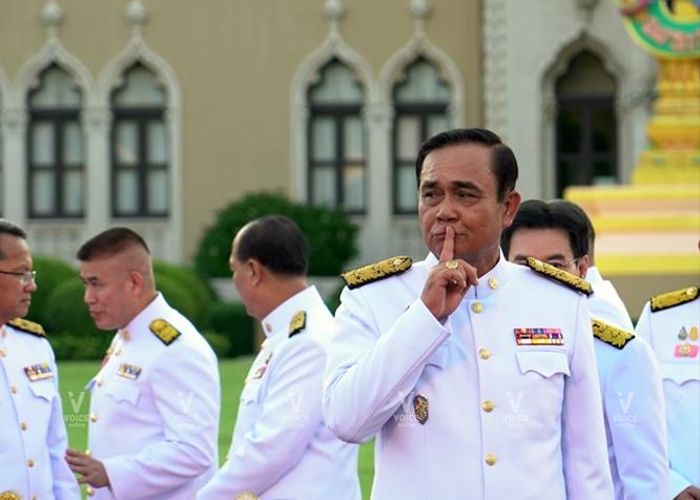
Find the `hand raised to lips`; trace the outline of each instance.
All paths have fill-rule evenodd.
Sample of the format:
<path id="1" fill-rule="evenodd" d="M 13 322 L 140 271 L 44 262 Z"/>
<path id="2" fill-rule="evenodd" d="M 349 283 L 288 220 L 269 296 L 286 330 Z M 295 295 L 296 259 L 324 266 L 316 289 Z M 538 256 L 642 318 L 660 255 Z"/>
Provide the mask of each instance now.
<path id="1" fill-rule="evenodd" d="M 438 264 L 430 271 L 421 295 L 421 299 L 436 319 L 442 322 L 457 308 L 470 286 L 478 283 L 476 268 L 461 259 L 454 259 L 454 246 L 455 230 L 449 225 L 445 230 L 445 236 Z"/>

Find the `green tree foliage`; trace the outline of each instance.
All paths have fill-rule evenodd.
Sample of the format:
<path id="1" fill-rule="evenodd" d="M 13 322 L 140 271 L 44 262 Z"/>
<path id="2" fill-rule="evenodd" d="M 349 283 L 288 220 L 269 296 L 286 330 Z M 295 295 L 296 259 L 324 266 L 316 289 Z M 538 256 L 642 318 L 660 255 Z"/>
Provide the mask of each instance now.
<path id="1" fill-rule="evenodd" d="M 275 214 L 288 216 L 296 222 L 304 233 L 309 243 L 310 255 L 309 275 L 330 276 L 339 274 L 347 263 L 357 252 L 356 236 L 357 228 L 343 212 L 322 207 L 316 207 L 294 203 L 281 194 L 262 192 L 247 195 L 238 201 L 232 203 L 219 212 L 213 225 L 207 229 L 200 243 L 195 259 L 195 266 L 199 274 L 210 277 L 230 277 L 228 262 L 233 237 L 246 223 L 261 216 Z"/>

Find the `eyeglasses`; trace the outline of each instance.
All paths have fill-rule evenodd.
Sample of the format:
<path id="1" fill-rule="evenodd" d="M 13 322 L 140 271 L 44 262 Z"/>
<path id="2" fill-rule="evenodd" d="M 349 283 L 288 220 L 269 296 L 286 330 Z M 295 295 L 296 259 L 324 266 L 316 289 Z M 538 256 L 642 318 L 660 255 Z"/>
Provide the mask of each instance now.
<path id="1" fill-rule="evenodd" d="M 0 274 L 2 274 L 20 277 L 20 280 L 23 286 L 25 286 L 32 282 L 36 283 L 37 270 L 33 270 L 21 272 L 14 272 L 4 271 L 0 270 Z"/>

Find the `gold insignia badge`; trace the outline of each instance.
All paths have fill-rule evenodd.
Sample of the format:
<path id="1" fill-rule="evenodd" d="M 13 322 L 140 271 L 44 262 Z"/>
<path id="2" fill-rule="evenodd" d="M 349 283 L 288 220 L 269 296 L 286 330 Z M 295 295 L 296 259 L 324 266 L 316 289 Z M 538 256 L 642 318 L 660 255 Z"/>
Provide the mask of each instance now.
<path id="1" fill-rule="evenodd" d="M 688 287 L 683 289 L 657 295 L 651 298 L 650 307 L 652 312 L 657 312 L 663 310 L 689 302 L 696 299 L 699 291 L 698 287 Z"/>
<path id="2" fill-rule="evenodd" d="M 591 285 L 585 280 L 548 264 L 538 260 L 532 257 L 528 257 L 527 261 L 527 265 L 536 272 L 552 280 L 565 285 L 568 287 L 583 293 L 588 296 L 592 294 L 593 292 Z"/>
<path id="3" fill-rule="evenodd" d="M 619 349 L 623 349 L 635 336 L 634 334 L 625 330 L 616 327 L 598 319 L 592 319 L 593 333 L 595 337 L 608 344 Z"/>
<path id="4" fill-rule="evenodd" d="M 238 494 L 235 498 L 235 500 L 258 500 L 258 497 L 253 493 L 249 492 L 245 492 L 245 493 Z"/>
<path id="5" fill-rule="evenodd" d="M 13 491 L 9 491 L 0 492 L 0 500 L 21 500 L 21 496 Z"/>
<path id="6" fill-rule="evenodd" d="M 289 336 L 290 338 L 305 329 L 306 323 L 306 311 L 298 311 L 292 318 L 289 325 Z"/>
<path id="7" fill-rule="evenodd" d="M 417 420 L 422 426 L 428 421 L 429 417 L 429 406 L 428 399 L 424 396 L 419 394 L 414 397 L 413 402 L 414 413 Z"/>
<path id="8" fill-rule="evenodd" d="M 178 338 L 182 334 L 177 329 L 164 319 L 156 319 L 149 324 L 149 328 L 153 334 L 161 340 L 165 345 L 169 345 Z"/>
<path id="9" fill-rule="evenodd" d="M 346 272 L 341 275 L 349 289 L 357 288 L 365 284 L 373 282 L 402 273 L 410 268 L 412 264 L 412 258 L 405 256 L 396 256 Z"/>
<path id="10" fill-rule="evenodd" d="M 45 332 L 43 328 L 40 324 L 21 318 L 17 318 L 9 322 L 9 325 L 20 331 L 41 337 L 45 337 Z"/>

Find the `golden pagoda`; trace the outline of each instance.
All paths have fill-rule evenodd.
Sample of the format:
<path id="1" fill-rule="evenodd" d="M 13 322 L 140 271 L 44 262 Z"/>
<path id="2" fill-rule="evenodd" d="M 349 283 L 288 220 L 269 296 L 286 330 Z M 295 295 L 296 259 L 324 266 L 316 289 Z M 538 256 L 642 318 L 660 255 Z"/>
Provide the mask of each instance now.
<path id="1" fill-rule="evenodd" d="M 659 70 L 656 99 L 652 116 L 647 125 L 647 148 L 641 154 L 632 176 L 632 184 L 624 186 L 593 186 L 568 188 L 565 193 L 566 198 L 582 206 L 591 217 L 597 232 L 596 263 L 604 275 L 633 284 L 635 279 L 647 278 L 643 288 L 661 291 L 681 283 L 696 284 L 700 276 L 700 253 L 697 248 L 700 237 L 700 5 L 692 0 L 674 0 L 670 5 L 664 0 L 617 0 L 628 33 L 641 47 L 657 59 Z M 649 278 L 656 279 L 652 285 Z"/>

